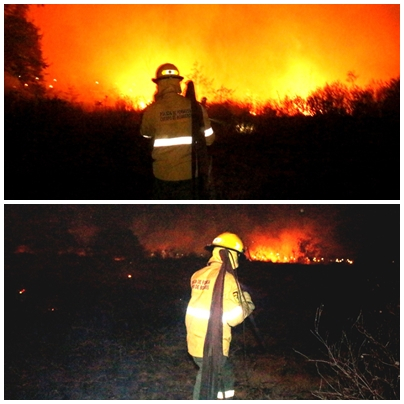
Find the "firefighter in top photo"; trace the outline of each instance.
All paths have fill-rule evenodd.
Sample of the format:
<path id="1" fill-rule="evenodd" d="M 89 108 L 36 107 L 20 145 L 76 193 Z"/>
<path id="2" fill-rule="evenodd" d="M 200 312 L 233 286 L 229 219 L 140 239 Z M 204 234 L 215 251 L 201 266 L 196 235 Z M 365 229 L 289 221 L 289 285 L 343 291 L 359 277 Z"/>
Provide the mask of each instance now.
<path id="1" fill-rule="evenodd" d="M 179 199 L 183 200 L 196 199 L 202 199 L 195 188 L 195 180 L 198 176 L 198 170 L 193 167 L 193 133 L 193 118 L 192 99 L 181 95 L 181 83 L 183 79 L 175 65 L 168 63 L 162 65 L 156 70 L 156 77 L 151 80 L 158 86 L 155 95 L 155 101 L 144 110 L 140 131 L 142 136 L 151 140 L 152 145 L 153 172 L 155 179 L 153 190 L 153 199 Z M 200 109 L 202 118 L 200 125 L 200 130 L 207 145 L 211 145 L 214 140 L 214 134 L 206 110 L 201 104 L 197 103 Z"/>

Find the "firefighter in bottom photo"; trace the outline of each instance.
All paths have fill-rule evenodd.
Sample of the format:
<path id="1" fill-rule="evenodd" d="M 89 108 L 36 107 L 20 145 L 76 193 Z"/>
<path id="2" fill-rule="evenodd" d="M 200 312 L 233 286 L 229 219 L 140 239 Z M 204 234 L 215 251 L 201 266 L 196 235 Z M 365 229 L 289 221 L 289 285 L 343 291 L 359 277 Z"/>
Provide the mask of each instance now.
<path id="1" fill-rule="evenodd" d="M 244 244 L 236 234 L 225 232 L 216 237 L 207 248 L 212 251 L 212 255 L 208 262 L 207 266 L 194 273 L 191 278 L 191 297 L 187 308 L 185 321 L 186 325 L 188 351 L 199 368 L 193 394 L 193 399 L 232 399 L 235 393 L 234 386 L 234 377 L 231 365 L 228 359 L 232 334 L 230 329 L 241 323 L 251 314 L 255 307 L 248 292 L 242 291 L 237 277 L 236 270 L 239 265 L 239 259 L 244 253 Z"/>

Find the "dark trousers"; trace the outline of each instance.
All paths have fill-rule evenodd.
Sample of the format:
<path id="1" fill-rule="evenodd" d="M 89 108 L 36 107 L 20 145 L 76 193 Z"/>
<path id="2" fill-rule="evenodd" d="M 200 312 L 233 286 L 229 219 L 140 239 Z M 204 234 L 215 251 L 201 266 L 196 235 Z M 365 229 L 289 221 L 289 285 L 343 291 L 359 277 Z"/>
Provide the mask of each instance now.
<path id="1" fill-rule="evenodd" d="M 154 182 L 153 191 L 153 199 L 158 200 L 190 200 L 194 199 L 192 189 L 192 180 L 174 181 L 165 181 L 155 178 Z"/>
<path id="2" fill-rule="evenodd" d="M 222 364 L 220 378 L 221 376 L 221 381 L 220 385 L 222 386 L 219 390 L 218 394 L 218 398 L 232 398 L 234 395 L 234 376 L 232 367 L 227 356 L 222 356 Z M 202 370 L 203 358 L 193 357 L 194 362 L 196 363 L 199 368 L 197 375 L 193 393 L 193 399 L 198 401 L 199 397 L 201 388 L 201 382 Z"/>

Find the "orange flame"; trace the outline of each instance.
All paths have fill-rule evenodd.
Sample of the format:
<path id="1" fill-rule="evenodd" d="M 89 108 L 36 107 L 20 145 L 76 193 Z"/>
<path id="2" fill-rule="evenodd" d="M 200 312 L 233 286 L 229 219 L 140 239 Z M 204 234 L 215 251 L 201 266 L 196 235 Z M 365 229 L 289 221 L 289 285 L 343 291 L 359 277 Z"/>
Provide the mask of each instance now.
<path id="1" fill-rule="evenodd" d="M 278 263 L 300 263 L 321 262 L 324 253 L 318 240 L 307 232 L 301 229 L 295 228 L 282 230 L 277 237 L 265 235 L 254 235 L 251 239 L 248 250 L 250 258 L 254 260 Z"/>
<path id="2" fill-rule="evenodd" d="M 354 71 L 358 74 L 358 85 L 363 86 L 374 80 L 386 80 L 400 76 L 400 4 L 346 5 L 337 4 L 309 5 L 188 4 L 184 5 L 162 4 L 129 5 L 93 4 L 48 4 L 43 7 L 31 6 L 30 17 L 40 30 L 43 55 L 48 64 L 46 83 L 56 95 L 72 91 L 81 99 L 96 100 L 104 105 L 116 96 L 128 97 L 140 108 L 152 100 L 155 87 L 151 80 L 158 65 L 167 62 L 175 63 L 186 80 L 195 77 L 193 67 L 197 62 L 200 81 L 196 80 L 200 98 L 205 95 L 211 100 L 218 89 L 235 91 L 231 98 L 243 102 L 246 98 L 255 102 L 298 95 L 305 97 L 316 88 L 335 81 L 345 81 L 347 72 Z M 202 18 L 203 24 L 194 24 Z"/>

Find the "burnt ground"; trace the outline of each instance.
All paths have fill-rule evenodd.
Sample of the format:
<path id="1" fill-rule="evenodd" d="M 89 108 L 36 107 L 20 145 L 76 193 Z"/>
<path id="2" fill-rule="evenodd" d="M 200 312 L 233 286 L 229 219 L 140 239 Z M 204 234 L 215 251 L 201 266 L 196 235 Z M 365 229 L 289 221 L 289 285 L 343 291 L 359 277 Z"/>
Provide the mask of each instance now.
<path id="1" fill-rule="evenodd" d="M 399 116 L 365 116 L 271 117 L 246 115 L 242 117 L 232 116 L 217 116 L 211 111 L 212 118 L 220 118 L 212 123 L 217 138 L 211 149 L 214 190 L 213 199 L 225 200 L 399 200 L 400 169 Z M 58 100 L 38 101 L 34 103 L 15 102 L 5 99 L 5 198 L 9 200 L 150 200 L 153 180 L 149 145 L 139 135 L 140 114 L 134 112 L 101 110 L 89 113 Z"/>
<path id="2" fill-rule="evenodd" d="M 133 265 L 123 262 L 101 262 L 91 259 L 78 259 L 73 263 L 55 266 L 35 263 L 28 257 L 8 261 L 5 280 L 5 399 L 76 399 L 191 399 L 196 370 L 186 350 L 184 316 L 189 294 L 189 276 L 205 264 L 202 259 L 150 260 Z M 319 377 L 313 364 L 307 362 L 300 352 L 310 357 L 321 356 L 321 347 L 311 333 L 317 308 L 324 305 L 321 329 L 331 341 L 339 338 L 341 331 L 363 311 L 366 325 L 395 330 L 396 334 L 389 334 L 390 346 L 398 348 L 399 316 L 392 308 L 399 309 L 399 270 L 392 265 L 381 264 L 373 273 L 359 266 L 312 266 L 252 263 L 247 262 L 240 270 L 240 281 L 247 285 L 256 305 L 255 320 L 261 338 L 257 338 L 249 320 L 234 329 L 230 356 L 236 372 L 236 399 L 314 399 L 312 392 L 319 388 Z"/>

